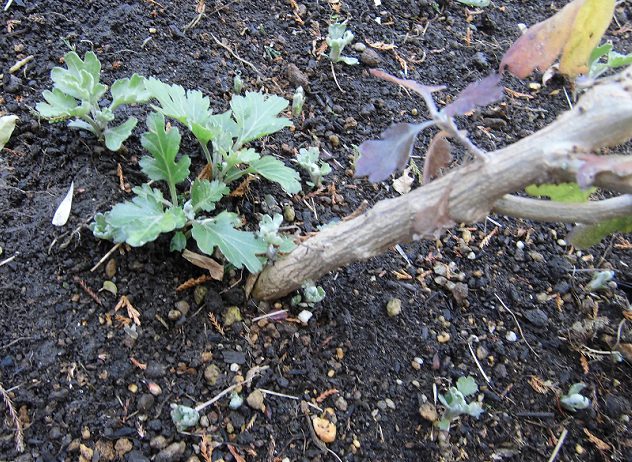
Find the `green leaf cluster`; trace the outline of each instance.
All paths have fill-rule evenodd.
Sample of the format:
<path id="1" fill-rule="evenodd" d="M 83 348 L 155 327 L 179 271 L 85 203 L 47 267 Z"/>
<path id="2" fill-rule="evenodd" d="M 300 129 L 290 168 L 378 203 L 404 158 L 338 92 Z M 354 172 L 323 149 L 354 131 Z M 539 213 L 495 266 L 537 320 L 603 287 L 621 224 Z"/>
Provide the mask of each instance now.
<path id="1" fill-rule="evenodd" d="M 292 124 L 288 119 L 278 115 L 288 107 L 288 101 L 281 97 L 255 92 L 247 92 L 243 95 L 233 95 L 229 110 L 223 113 L 213 114 L 210 105 L 210 99 L 197 90 L 186 90 L 182 87 L 174 84 L 170 85 L 153 78 L 146 80 L 146 86 L 152 97 L 159 103 L 152 107 L 166 116 L 176 120 L 186 126 L 193 134 L 199 143 L 212 169 L 213 178 L 228 184 L 250 173 L 259 175 L 279 184 L 288 194 L 295 194 L 301 190 L 300 178 L 297 172 L 283 164 L 283 162 L 271 156 L 263 156 L 251 148 L 245 147 L 248 143 L 274 133 Z"/>
<path id="2" fill-rule="evenodd" d="M 438 398 L 445 408 L 445 410 L 441 417 L 435 424 L 439 429 L 448 431 L 452 421 L 461 415 L 469 415 L 473 417 L 478 418 L 483 411 L 482 405 L 477 400 L 468 404 L 465 398 L 478 392 L 478 387 L 474 378 L 470 376 L 465 377 L 460 377 L 457 381 L 456 387 L 450 387 L 448 391 L 445 395 L 439 394 Z"/>
<path id="3" fill-rule="evenodd" d="M 329 54 L 328 56 L 331 62 L 335 63 L 342 62 L 348 65 L 354 65 L 358 64 L 358 60 L 352 57 L 342 56 L 342 52 L 347 45 L 351 44 L 354 38 L 354 34 L 347 29 L 346 21 L 342 23 L 337 23 L 331 24 L 328 28 L 328 35 L 326 38 L 326 42 L 330 48 Z"/>
<path id="4" fill-rule="evenodd" d="M 127 78 L 117 80 L 112 86 L 111 91 L 112 101 L 109 106 L 101 106 L 100 102 L 109 88 L 100 82 L 101 64 L 93 51 L 86 52 L 83 61 L 74 50 L 63 55 L 66 68 L 56 67 L 50 72 L 53 83 L 53 89 L 43 91 L 44 102 L 37 103 L 36 109 L 41 116 L 52 122 L 70 120 L 68 127 L 88 130 L 104 141 L 107 148 L 113 151 L 119 150 L 124 142 L 131 134 L 137 123 L 137 118 L 131 117 L 119 125 L 111 127 L 108 125 L 115 119 L 114 110 L 121 106 L 146 102 L 149 98 L 149 94 L 145 88 L 145 79 L 137 74 Z"/>
<path id="5" fill-rule="evenodd" d="M 258 233 L 240 230 L 241 220 L 237 214 L 225 211 L 212 215 L 221 199 L 231 191 L 222 180 L 195 179 L 186 193 L 180 194 L 177 188 L 189 178 L 191 161 L 188 155 L 179 155 L 181 136 L 177 127 L 167 128 L 164 114 L 153 112 L 147 118 L 147 131 L 141 136 L 141 143 L 148 153 L 139 162 L 142 171 L 152 182 L 165 184 L 170 198 L 165 198 L 160 190 L 146 183 L 133 189 L 135 196 L 129 201 L 115 205 L 110 211 L 96 216 L 91 228 L 95 236 L 115 242 L 124 242 L 137 248 L 155 240 L 163 233 L 175 232 L 171 240 L 170 247 L 174 252 L 186 249 L 188 239 L 192 237 L 201 251 L 212 256 L 217 247 L 227 260 L 237 268 L 245 267 L 253 273 L 261 270 L 270 246 L 287 252 L 293 249 L 293 242 L 277 235 L 283 217 L 265 218 Z M 260 157 L 252 150 L 241 150 L 236 153 L 242 158 L 253 162 L 269 162 L 266 157 Z"/>
<path id="6" fill-rule="evenodd" d="M 322 177 L 332 172 L 331 166 L 327 163 L 321 160 L 319 162 L 319 150 L 315 147 L 311 147 L 307 149 L 301 148 L 297 156 L 296 161 L 300 167 L 304 169 L 309 174 L 311 182 L 306 183 L 312 187 L 319 187 L 322 181 Z"/>
<path id="7" fill-rule="evenodd" d="M 588 76 L 589 80 L 593 81 L 608 71 L 614 69 L 627 66 L 632 64 L 632 53 L 624 55 L 614 51 L 612 43 L 609 42 L 594 48 L 589 58 L 588 67 L 589 67 Z M 605 62 L 601 61 L 605 57 Z"/>

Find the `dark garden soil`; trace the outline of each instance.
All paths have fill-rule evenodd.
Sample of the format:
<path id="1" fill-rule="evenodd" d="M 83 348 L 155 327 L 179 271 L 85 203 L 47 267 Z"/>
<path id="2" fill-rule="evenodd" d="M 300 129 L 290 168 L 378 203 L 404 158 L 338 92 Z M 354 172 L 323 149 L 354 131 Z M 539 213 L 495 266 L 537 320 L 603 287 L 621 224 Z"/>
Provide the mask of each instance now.
<path id="1" fill-rule="evenodd" d="M 211 460 L 305 461 L 548 460 L 564 428 L 568 431 L 557 460 L 632 460 L 630 328 L 623 315 L 632 293 L 632 247 L 624 235 L 611 237 L 587 252 L 579 253 L 565 242 L 569 226 L 537 224 L 494 216 L 479 225 L 453 228 L 438 241 L 404 245 L 379 257 L 341 269 L 320 281 L 327 294 L 306 327 L 295 321 L 301 307 L 291 307 L 289 297 L 271 305 L 244 299 L 245 272 L 231 270 L 223 280 L 176 292 L 176 286 L 205 273 L 168 249 L 168 236 L 138 249 L 120 248 L 94 272 L 90 270 L 113 246 L 93 237 L 87 226 L 94 215 L 131 196 L 120 188 L 117 166 L 132 187 L 145 181 L 139 169 L 141 123 L 123 151 L 111 153 L 89 134 L 39 120 L 32 110 L 50 84 L 50 71 L 72 44 L 81 55 L 92 48 L 102 62 L 104 83 L 136 73 L 204 91 L 219 112 L 228 108 L 234 74 L 241 74 L 247 90 L 262 90 L 290 98 L 299 83 L 308 88 L 303 117 L 294 120 L 294 128 L 270 137 L 256 147 L 289 161 L 300 147 L 319 145 L 330 157 L 333 173 L 325 179 L 326 191 L 289 197 L 265 181 L 252 183 L 245 197 L 226 199 L 226 206 L 242 213 L 251 228 L 260 213 L 279 211 L 289 203 L 297 216 L 289 231 L 303 235 L 354 212 L 364 199 L 372 203 L 395 194 L 390 181 L 375 186 L 350 176 L 355 146 L 385 129 L 393 121 L 423 120 L 424 105 L 395 86 L 370 77 L 367 70 L 377 66 L 429 84 L 446 84 L 449 90 L 439 94 L 443 104 L 467 84 L 492 72 L 523 24 L 533 24 L 551 14 L 551 2 L 497 1 L 480 11 L 454 1 L 326 1 L 206 1 L 206 13 L 192 29 L 185 27 L 197 16 L 195 0 L 16 0 L 0 17 L 0 112 L 17 114 L 21 121 L 0 159 L 0 382 L 11 398 L 24 429 L 25 452 L 16 453 L 14 427 L 7 413 L 0 430 L 0 461 L 203 460 L 201 441 L 216 442 Z M 557 77 L 540 89 L 539 80 L 504 82 L 510 89 L 503 102 L 460 121 L 478 145 L 491 151 L 544 127 L 568 107 L 564 81 Z M 440 435 L 419 409 L 463 375 L 475 376 L 486 412 L 478 420 L 466 416 L 455 422 L 448 435 Z M 170 418 L 170 403 L 193 406 L 210 399 L 258 366 L 267 368 L 239 393 L 244 399 L 257 388 L 284 395 L 264 394 L 265 411 L 246 405 L 231 411 L 228 395 L 204 410 L 199 426 L 179 434 Z M 316 59 L 330 20 L 346 19 L 358 42 L 374 45 L 363 53 L 351 47 L 347 53 L 362 60 L 358 66 L 335 65 L 338 89 L 327 58 Z M 338 432 L 326 451 L 312 433 L 301 399 L 329 411 Z M 631 50 L 632 5 L 624 0 L 608 33 L 617 50 Z M 584 382 L 593 407 L 573 414 L 560 408 L 557 397 L 575 382 Z M 51 217 L 73 180 L 76 188 L 70 222 L 61 229 L 51 226 Z M 595 269 L 615 269 L 617 285 L 593 294 L 585 288 Z M 123 329 L 130 321 L 126 310 L 113 311 L 123 294 L 141 314 L 135 342 Z M 202 169 L 202 158 L 188 133 L 182 151 L 193 155 L 193 172 Z M 289 309 L 289 319 L 252 321 L 256 317 L 276 309 Z M 627 360 L 616 363 L 608 353 L 618 334 Z M 402 300 L 401 314 L 389 318 L 385 304 L 394 297 Z M 227 326 L 226 309 L 237 305 L 244 320 Z M 13 75 L 8 71 L 15 62 L 32 54 L 33 60 Z M 119 295 L 98 291 L 107 279 L 115 283 Z M 124 110 L 144 119 L 146 106 Z M 420 136 L 419 154 L 431 135 Z M 209 321 L 213 313 L 220 329 Z"/>

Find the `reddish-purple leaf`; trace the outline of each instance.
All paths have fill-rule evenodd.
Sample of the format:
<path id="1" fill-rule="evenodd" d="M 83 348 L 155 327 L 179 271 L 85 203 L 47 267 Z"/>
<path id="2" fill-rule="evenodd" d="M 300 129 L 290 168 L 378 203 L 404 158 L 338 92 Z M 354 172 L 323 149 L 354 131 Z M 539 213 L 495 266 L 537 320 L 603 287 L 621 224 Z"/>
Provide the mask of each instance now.
<path id="1" fill-rule="evenodd" d="M 581 188 L 586 188 L 592 185 L 595 178 L 598 174 L 606 172 L 619 177 L 626 177 L 632 175 L 632 156 L 612 155 L 604 156 L 600 156 L 589 154 L 578 157 L 584 162 L 577 172 L 577 182 Z"/>
<path id="2" fill-rule="evenodd" d="M 444 90 L 446 86 L 430 86 L 421 84 L 413 80 L 407 79 L 401 79 L 387 73 L 379 69 L 370 69 L 369 72 L 374 76 L 399 85 L 409 89 L 425 97 L 429 97 L 434 92 Z"/>
<path id="3" fill-rule="evenodd" d="M 371 140 L 363 142 L 359 147 L 360 156 L 356 163 L 355 177 L 368 176 L 371 182 L 378 182 L 386 180 L 395 170 L 402 170 L 406 165 L 411 154 L 418 133 L 424 127 L 419 124 L 399 123 L 391 126 L 381 134 L 381 140 Z"/>
<path id="4" fill-rule="evenodd" d="M 469 84 L 457 97 L 454 101 L 445 107 L 441 112 L 451 117 L 464 114 L 478 107 L 485 106 L 501 99 L 503 95 L 503 88 L 500 84 L 500 75 L 496 74 L 492 74 L 479 81 Z"/>
<path id="5" fill-rule="evenodd" d="M 424 184 L 428 183 L 439 174 L 439 170 L 447 167 L 452 160 L 451 147 L 450 143 L 446 138 L 448 134 L 444 131 L 440 131 L 433 138 L 427 150 L 424 162 L 423 175 Z"/>

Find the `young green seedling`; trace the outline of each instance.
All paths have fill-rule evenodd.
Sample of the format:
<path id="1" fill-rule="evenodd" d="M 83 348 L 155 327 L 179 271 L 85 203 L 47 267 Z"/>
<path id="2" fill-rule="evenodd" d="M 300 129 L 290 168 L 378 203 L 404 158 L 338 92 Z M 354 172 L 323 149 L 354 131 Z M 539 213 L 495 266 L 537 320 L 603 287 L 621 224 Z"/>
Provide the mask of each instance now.
<path id="1" fill-rule="evenodd" d="M 587 386 L 583 383 L 574 383 L 569 389 L 568 393 L 560 397 L 560 402 L 563 407 L 568 410 L 572 412 L 590 407 L 590 400 L 586 397 L 579 393 Z"/>
<path id="2" fill-rule="evenodd" d="M 72 51 L 63 55 L 66 68 L 56 67 L 50 72 L 54 84 L 52 91 L 47 90 L 42 93 L 45 101 L 37 104 L 36 109 L 41 116 L 52 122 L 70 120 L 68 127 L 88 130 L 104 141 L 107 148 L 112 151 L 117 151 L 131 134 L 137 123 L 137 119 L 130 116 L 124 123 L 110 128 L 109 123 L 115 119 L 114 112 L 119 106 L 146 102 L 149 98 L 149 94 L 145 88 L 145 79 L 137 74 L 115 81 L 110 90 L 112 101 L 108 106 L 102 107 L 100 102 L 109 87 L 100 83 L 101 63 L 92 51 L 87 52 L 82 60 L 76 52 Z"/>
<path id="3" fill-rule="evenodd" d="M 478 387 L 474 378 L 470 376 L 466 377 L 460 377 L 457 381 L 456 387 L 450 387 L 448 391 L 445 395 L 439 394 L 438 398 L 445 408 L 445 410 L 441 417 L 435 424 L 440 430 L 448 431 L 452 421 L 461 415 L 468 415 L 477 418 L 484 412 L 481 404 L 476 401 L 467 403 L 465 398 L 478 392 Z"/>
<path id="4" fill-rule="evenodd" d="M 230 192 L 226 180 L 195 179 L 186 194 L 178 194 L 177 186 L 188 180 L 191 161 L 187 155 L 178 156 L 181 137 L 178 128 L 165 129 L 165 116 L 159 113 L 151 113 L 147 119 L 148 131 L 141 136 L 141 144 L 151 155 L 142 157 L 139 163 L 142 171 L 152 182 L 133 189 L 135 196 L 132 200 L 116 205 L 108 212 L 96 215 L 91 228 L 96 237 L 129 244 L 137 248 L 155 240 L 160 234 L 174 232 L 170 245 L 171 251 L 183 251 L 186 247 L 188 238 L 193 237 L 202 252 L 212 256 L 217 246 L 228 262 L 239 268 L 245 267 L 253 273 L 260 271 L 268 253 L 279 251 L 288 252 L 293 249 L 292 241 L 277 235 L 282 219 L 281 215 L 273 217 L 264 216 L 258 233 L 239 230 L 241 219 L 236 213 L 225 211 L 215 213 L 218 202 Z M 154 187 L 160 182 L 164 183 L 170 195 L 165 199 L 161 190 Z M 253 156 L 254 150 L 247 150 Z M 293 170 L 283 166 L 295 174 Z"/>
<path id="5" fill-rule="evenodd" d="M 322 181 L 322 177 L 332 172 L 332 170 L 329 164 L 321 160 L 319 162 L 319 150 L 315 147 L 311 147 L 307 149 L 301 148 L 295 162 L 309 174 L 311 181 L 306 183 L 312 187 L 319 187 Z"/>
<path id="6" fill-rule="evenodd" d="M 292 101 L 292 117 L 298 117 L 302 113 L 303 107 L 305 100 L 305 95 L 303 87 L 299 86 L 296 90 L 293 96 Z"/>
<path id="7" fill-rule="evenodd" d="M 158 101 L 160 105 L 153 105 L 154 109 L 186 126 L 193 134 L 199 143 L 207 161 L 212 166 L 212 178 L 228 184 L 250 173 L 257 174 L 277 183 L 289 194 L 298 193 L 301 189 L 300 178 L 297 172 L 286 166 L 279 160 L 271 156 L 262 156 L 252 148 L 245 147 L 248 143 L 274 133 L 292 124 L 287 118 L 277 116 L 288 106 L 288 101 L 275 95 L 266 95 L 255 92 L 246 92 L 244 96 L 233 95 L 229 110 L 220 114 L 214 114 L 210 108 L 210 100 L 198 90 L 186 90 L 178 85 L 169 85 L 153 78 L 148 78 L 146 85 L 152 97 Z"/>
<path id="8" fill-rule="evenodd" d="M 266 255 L 270 261 L 275 261 L 278 252 L 287 253 L 293 250 L 295 246 L 291 239 L 288 238 L 279 234 L 279 230 L 283 220 L 283 216 L 280 214 L 276 214 L 272 217 L 266 214 L 261 219 L 259 223 L 259 229 L 256 236 L 268 245 Z"/>
<path id="9" fill-rule="evenodd" d="M 328 28 L 328 36 L 326 37 L 326 41 L 330 49 L 328 57 L 332 63 L 343 62 L 348 65 L 353 65 L 358 64 L 358 60 L 352 57 L 342 56 L 343 49 L 348 45 L 351 44 L 354 38 L 354 34 L 350 31 L 345 29 L 347 28 L 346 22 L 338 23 L 331 24 Z"/>
<path id="10" fill-rule="evenodd" d="M 584 88 L 592 86 L 598 78 L 610 70 L 616 69 L 622 67 L 632 64 L 632 53 L 624 55 L 614 51 L 612 43 L 609 42 L 594 48 L 589 58 L 588 65 L 588 71 L 587 75 L 578 77 L 576 81 L 579 87 Z M 605 62 L 601 61 L 605 57 Z"/>
<path id="11" fill-rule="evenodd" d="M 325 290 L 320 286 L 316 286 L 314 282 L 310 280 L 306 280 L 302 285 L 303 294 L 301 297 L 300 293 L 291 298 L 291 304 L 294 306 L 303 303 L 306 305 L 311 306 L 324 300 L 326 296 Z"/>

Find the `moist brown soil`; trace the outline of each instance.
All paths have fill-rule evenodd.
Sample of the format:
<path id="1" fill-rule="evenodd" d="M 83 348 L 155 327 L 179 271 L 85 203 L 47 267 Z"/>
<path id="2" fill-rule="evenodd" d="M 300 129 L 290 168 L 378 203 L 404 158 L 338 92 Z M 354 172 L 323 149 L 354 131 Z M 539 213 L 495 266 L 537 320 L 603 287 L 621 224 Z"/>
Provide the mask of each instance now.
<path id="1" fill-rule="evenodd" d="M 136 72 L 205 92 L 219 112 L 227 109 L 234 74 L 240 73 L 247 90 L 264 90 L 290 99 L 299 80 L 309 80 L 304 116 L 294 120 L 295 128 L 273 135 L 256 147 L 289 161 L 298 148 L 319 145 L 334 169 L 320 194 L 288 197 L 264 181 L 253 183 L 246 196 L 225 203 L 254 224 L 256 215 L 292 204 L 297 215 L 293 230 L 303 235 L 353 212 L 366 199 L 370 204 L 395 194 L 389 181 L 375 186 L 350 175 L 355 146 L 384 130 L 393 121 L 423 120 L 425 108 L 419 100 L 367 73 L 370 64 L 427 83 L 448 86 L 438 97 L 443 104 L 467 84 L 494 71 L 503 52 L 519 34 L 518 23 L 532 24 L 550 15 L 550 2 L 497 2 L 479 11 L 454 1 L 305 1 L 294 10 L 291 2 L 206 2 L 206 13 L 194 28 L 185 28 L 196 16 L 195 1 L 17 0 L 0 17 L 1 112 L 17 114 L 21 120 L 7 148 L 0 153 L 0 307 L 0 382 L 11 398 L 24 428 L 25 452 L 17 453 L 10 418 L 0 426 L 0 460 L 38 461 L 201 460 L 202 435 L 217 444 L 211 460 L 305 461 L 548 460 L 563 429 L 569 430 L 557 460 L 632 460 L 632 434 L 629 427 L 631 376 L 630 363 L 610 360 L 608 339 L 620 334 L 622 345 L 632 341 L 623 313 L 630 297 L 632 251 L 624 236 L 613 236 L 583 254 L 563 242 L 571 228 L 496 217 L 477 225 L 454 228 L 435 242 L 414 243 L 342 269 L 319 281 L 327 295 L 306 327 L 294 321 L 301 307 L 291 307 L 289 297 L 272 305 L 244 299 L 245 272 L 232 271 L 221 281 L 176 293 L 177 285 L 205 273 L 168 250 L 168 236 L 138 249 L 122 248 L 94 272 L 89 271 L 113 246 L 93 237 L 87 226 L 93 216 L 130 196 L 119 188 L 118 165 L 131 186 L 145 182 L 139 168 L 141 123 L 123 151 L 111 154 L 90 135 L 38 119 L 32 110 L 51 83 L 49 74 L 71 44 L 81 54 L 92 48 L 102 62 L 105 84 Z M 503 102 L 459 121 L 484 150 L 503 146 L 542 128 L 568 107 L 564 80 L 556 78 L 540 89 L 527 82 L 506 80 L 512 90 Z M 486 412 L 477 421 L 469 416 L 455 421 L 448 435 L 440 435 L 418 410 L 462 375 L 475 376 Z M 240 395 L 245 398 L 257 387 L 297 398 L 265 394 L 265 412 L 244 405 L 231 411 L 228 396 L 206 409 L 199 426 L 179 434 L 169 416 L 171 403 L 194 405 L 210 399 L 256 366 L 268 366 Z M 337 86 L 326 58 L 316 58 L 330 21 L 336 16 L 347 20 L 358 41 L 378 47 L 357 66 L 335 65 Z M 312 436 L 300 399 L 334 411 L 337 435 L 324 452 Z M 623 1 L 608 35 L 619 51 L 630 50 L 631 5 Z M 575 382 L 584 382 L 593 407 L 573 414 L 560 408 L 557 397 Z M 140 313 L 139 339 L 132 343 L 123 329 L 127 312 L 113 310 L 120 296 L 125 294 Z M 70 221 L 63 229 L 51 226 L 51 217 L 72 180 L 76 188 Z M 614 269 L 618 286 L 594 294 L 585 289 L 594 269 Z M 218 332 L 207 317 L 211 312 L 222 325 L 226 307 L 239 306 L 243 320 Z M 202 169 L 202 158 L 190 136 L 184 135 L 183 151 L 193 156 L 193 170 Z M 289 319 L 253 322 L 253 318 L 274 309 L 289 309 Z M 468 286 L 467 300 L 459 300 L 446 287 L 446 280 Z M 114 281 L 120 293 L 97 292 L 99 304 L 87 291 L 102 288 L 104 280 Z M 402 314 L 388 318 L 385 307 L 392 297 L 402 300 Z M 168 313 L 183 300 L 191 306 L 186 315 L 173 322 Z M 8 68 L 29 54 L 34 59 L 13 76 Z M 211 385 L 203 373 L 213 364 L 220 375 Z M 143 120 L 148 108 L 125 109 Z M 419 154 L 432 134 L 420 136 Z M 149 393 L 156 383 L 162 390 L 156 397 Z M 265 194 L 276 196 L 277 204 L 264 201 Z M 287 72 L 294 64 L 303 75 Z M 235 55 L 218 45 L 223 40 Z"/>

